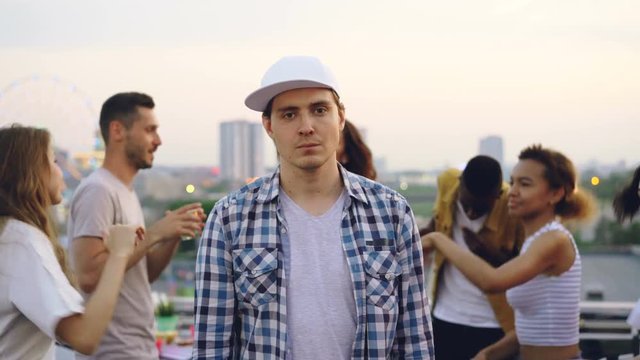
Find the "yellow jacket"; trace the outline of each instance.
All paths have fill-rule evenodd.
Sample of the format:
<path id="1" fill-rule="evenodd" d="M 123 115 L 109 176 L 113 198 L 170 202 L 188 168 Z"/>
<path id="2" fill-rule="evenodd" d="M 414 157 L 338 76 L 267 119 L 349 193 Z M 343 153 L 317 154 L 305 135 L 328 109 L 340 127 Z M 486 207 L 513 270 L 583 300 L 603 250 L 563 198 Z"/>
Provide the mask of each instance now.
<path id="1" fill-rule="evenodd" d="M 485 241 L 487 246 L 507 252 L 513 252 L 515 246 L 519 249 L 524 239 L 524 231 L 519 221 L 509 216 L 507 206 L 507 195 L 509 188 L 509 184 L 503 183 L 501 195 L 494 205 L 483 226 L 479 233 L 480 237 Z M 438 191 L 434 207 L 435 230 L 452 238 L 452 228 L 458 195 L 460 171 L 456 169 L 449 169 L 438 176 Z M 486 294 L 490 304 L 502 329 L 506 332 L 514 328 L 514 317 L 513 312 L 506 300 L 505 292 L 492 294 Z M 432 263 L 429 283 L 432 308 L 437 303 L 437 296 L 438 282 L 441 275 L 445 259 L 439 251 L 435 250 L 433 263 Z"/>

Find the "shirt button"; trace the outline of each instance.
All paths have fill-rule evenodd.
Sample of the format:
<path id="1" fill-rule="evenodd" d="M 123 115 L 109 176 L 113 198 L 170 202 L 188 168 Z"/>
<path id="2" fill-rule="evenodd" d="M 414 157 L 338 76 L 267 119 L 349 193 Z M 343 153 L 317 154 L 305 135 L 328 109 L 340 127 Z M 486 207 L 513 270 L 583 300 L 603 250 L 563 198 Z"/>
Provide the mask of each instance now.
<path id="1" fill-rule="evenodd" d="M 390 273 L 389 273 L 385 275 L 385 278 L 388 280 L 390 280 L 394 279 L 394 275 Z"/>
<path id="2" fill-rule="evenodd" d="M 257 272 L 257 270 L 251 270 L 251 274 L 254 274 L 254 276 Z"/>

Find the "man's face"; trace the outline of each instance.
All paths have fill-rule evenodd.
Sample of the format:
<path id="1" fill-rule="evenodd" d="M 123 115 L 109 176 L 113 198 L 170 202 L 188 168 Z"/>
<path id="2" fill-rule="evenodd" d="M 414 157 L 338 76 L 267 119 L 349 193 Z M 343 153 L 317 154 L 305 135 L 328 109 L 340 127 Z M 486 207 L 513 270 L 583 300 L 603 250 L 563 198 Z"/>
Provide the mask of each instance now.
<path id="1" fill-rule="evenodd" d="M 317 88 L 304 88 L 284 92 L 276 96 L 273 101 L 273 106 L 270 118 L 263 118 L 263 125 L 269 136 L 273 139 L 280 158 L 281 166 L 286 167 L 292 167 L 306 171 L 316 170 L 324 165 L 335 166 L 336 153 L 340 140 L 340 133 L 344 125 L 344 111 L 340 109 L 331 91 L 327 89 Z"/>
<path id="2" fill-rule="evenodd" d="M 467 216 L 473 220 L 485 215 L 489 213 L 493 207 L 499 195 L 498 194 L 481 197 L 475 196 L 467 189 L 462 180 L 461 180 L 459 189 L 458 198 Z"/>
<path id="3" fill-rule="evenodd" d="M 154 159 L 154 153 L 162 142 L 157 131 L 158 127 L 158 122 L 152 109 L 142 107 L 138 107 L 138 117 L 133 123 L 132 127 L 126 131 L 125 149 L 125 153 L 128 160 L 136 169 L 145 169 L 151 167 Z"/>

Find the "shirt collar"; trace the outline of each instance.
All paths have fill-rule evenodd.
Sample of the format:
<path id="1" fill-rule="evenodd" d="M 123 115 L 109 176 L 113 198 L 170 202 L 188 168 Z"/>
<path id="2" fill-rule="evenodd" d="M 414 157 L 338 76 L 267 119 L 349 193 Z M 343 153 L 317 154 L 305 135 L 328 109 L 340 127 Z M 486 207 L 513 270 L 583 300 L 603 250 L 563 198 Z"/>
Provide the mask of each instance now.
<path id="1" fill-rule="evenodd" d="M 365 194 L 361 181 L 358 176 L 346 170 L 343 166 L 338 163 L 338 166 L 344 186 L 350 198 L 366 203 L 369 202 Z M 279 195 L 279 187 L 280 166 L 278 166 L 275 172 L 270 176 L 263 178 L 263 181 L 258 190 L 257 201 L 264 203 L 274 201 Z"/>

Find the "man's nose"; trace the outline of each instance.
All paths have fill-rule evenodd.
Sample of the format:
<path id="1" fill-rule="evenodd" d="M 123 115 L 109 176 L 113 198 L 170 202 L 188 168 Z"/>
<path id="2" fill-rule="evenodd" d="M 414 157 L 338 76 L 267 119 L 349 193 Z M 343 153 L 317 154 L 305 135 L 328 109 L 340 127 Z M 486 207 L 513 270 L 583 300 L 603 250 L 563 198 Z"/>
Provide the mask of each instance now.
<path id="1" fill-rule="evenodd" d="M 314 132 L 313 125 L 313 121 L 311 116 L 307 114 L 301 114 L 300 116 L 301 122 L 300 120 L 299 134 L 302 135 L 308 135 L 313 133 Z"/>

